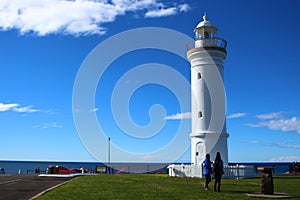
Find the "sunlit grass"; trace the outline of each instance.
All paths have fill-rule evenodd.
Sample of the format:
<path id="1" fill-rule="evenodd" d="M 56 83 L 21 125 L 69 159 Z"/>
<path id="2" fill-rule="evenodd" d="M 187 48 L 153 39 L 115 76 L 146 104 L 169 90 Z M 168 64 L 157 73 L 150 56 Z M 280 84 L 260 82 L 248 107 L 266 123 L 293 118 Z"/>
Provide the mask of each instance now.
<path id="1" fill-rule="evenodd" d="M 39 197 L 38 200 L 47 199 L 130 199 L 210 199 L 253 199 L 253 198 L 246 196 L 245 193 L 258 192 L 260 191 L 260 178 L 246 179 L 222 179 L 221 193 L 217 193 L 212 191 L 205 191 L 203 185 L 205 179 L 170 177 L 167 175 L 145 174 L 120 174 L 118 175 L 95 175 L 79 177 L 74 179 L 68 183 L 61 186 Z M 275 192 L 287 193 L 300 199 L 300 190 L 298 189 L 300 184 L 300 177 L 274 177 Z M 211 185 L 212 188 L 214 179 L 213 179 Z"/>

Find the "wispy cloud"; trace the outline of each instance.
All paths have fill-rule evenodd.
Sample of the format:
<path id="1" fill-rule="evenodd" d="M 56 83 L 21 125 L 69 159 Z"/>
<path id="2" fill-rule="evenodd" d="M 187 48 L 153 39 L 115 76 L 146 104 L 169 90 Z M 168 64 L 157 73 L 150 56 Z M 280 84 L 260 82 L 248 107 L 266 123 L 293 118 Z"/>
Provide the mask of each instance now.
<path id="1" fill-rule="evenodd" d="M 90 109 L 89 112 L 96 112 L 100 109 L 98 108 L 92 108 L 94 109 Z"/>
<path id="2" fill-rule="evenodd" d="M 63 126 L 61 125 L 59 125 L 55 122 L 51 123 L 45 123 L 41 125 L 36 125 L 32 127 L 35 128 L 41 128 L 45 129 L 52 128 L 63 128 Z"/>
<path id="3" fill-rule="evenodd" d="M 255 144 L 259 144 L 259 141 L 255 140 L 250 140 L 252 141 L 248 141 L 248 143 Z"/>
<path id="4" fill-rule="evenodd" d="M 261 120 L 275 119 L 282 118 L 282 117 L 284 113 L 285 112 L 272 112 L 274 113 L 269 113 L 257 115 L 256 117 Z"/>
<path id="5" fill-rule="evenodd" d="M 0 103 L 0 112 L 2 112 L 10 110 L 20 105 L 17 104 L 11 103 L 8 104 Z"/>
<path id="6" fill-rule="evenodd" d="M 233 114 L 229 114 L 231 115 L 227 116 L 227 119 L 233 119 L 243 117 L 247 115 L 247 113 L 235 113 Z"/>
<path id="7" fill-rule="evenodd" d="M 53 115 L 51 114 L 57 114 L 58 112 L 52 109 L 50 109 L 45 111 L 43 112 L 45 113 Z"/>
<path id="8" fill-rule="evenodd" d="M 296 145 L 288 143 L 280 142 L 277 143 L 268 143 L 265 145 L 269 146 L 281 148 L 298 149 L 300 149 L 300 145 Z"/>
<path id="9" fill-rule="evenodd" d="M 0 112 L 8 111 L 12 111 L 20 113 L 28 113 L 39 112 L 40 110 L 32 108 L 34 107 L 32 106 L 27 106 L 23 107 L 18 104 L 14 103 L 4 104 L 6 103 L 0 103 Z"/>
<path id="10" fill-rule="evenodd" d="M 158 0 L 113 0 L 109 1 L 103 0 L 43 0 L 27 0 L 23 1 L 15 0 L 0 0 L 0 30 L 7 30 L 16 29 L 22 34 L 31 33 L 35 33 L 39 36 L 43 36 L 49 34 L 69 34 L 74 35 L 105 34 L 107 30 L 102 24 L 113 22 L 119 16 L 124 15 L 128 12 L 134 12 L 138 11 L 145 12 L 145 17 L 158 17 L 174 15 L 180 12 L 187 12 L 189 8 L 188 4 L 185 3 L 168 6 Z"/>
<path id="11" fill-rule="evenodd" d="M 188 4 L 181 4 L 181 5 L 174 7 L 165 8 L 163 7 L 148 11 L 145 15 L 146 18 L 163 17 L 179 14 L 177 13 L 182 12 L 186 12 L 191 9 L 190 8 Z"/>
<path id="12" fill-rule="evenodd" d="M 298 133 L 300 133 L 300 119 L 295 117 L 288 119 L 281 119 L 262 121 L 255 124 L 247 124 L 247 126 L 252 127 L 256 127 L 254 128 L 261 127 L 266 127 L 270 129 L 271 130 L 278 130 L 286 132 L 290 131 L 294 131 Z"/>
<path id="13" fill-rule="evenodd" d="M 167 116 L 166 115 L 165 120 L 177 120 L 186 119 L 190 119 L 191 117 L 191 113 L 189 112 L 185 112 L 187 113 L 178 113 L 174 115 Z"/>
<path id="14" fill-rule="evenodd" d="M 26 113 L 39 112 L 40 110 L 32 108 L 34 106 L 28 106 L 24 107 L 14 107 L 12 110 L 16 112 L 22 113 Z"/>
<path id="15" fill-rule="evenodd" d="M 270 162 L 292 162 L 299 161 L 300 158 L 297 156 L 280 156 L 276 158 L 272 158 L 271 157 Z"/>
<path id="16" fill-rule="evenodd" d="M 145 154 L 142 158 L 142 160 L 150 160 L 154 157 L 148 154 L 146 156 Z"/>
<path id="17" fill-rule="evenodd" d="M 186 4 L 183 4 L 179 5 L 179 11 L 182 12 L 186 12 L 190 10 L 191 9 L 189 5 L 185 3 Z"/>
<path id="18" fill-rule="evenodd" d="M 294 152 L 298 152 L 300 148 L 300 145 L 298 144 L 291 143 L 287 142 L 275 142 L 271 143 L 265 142 L 261 142 L 256 140 L 252 140 L 247 142 L 251 144 L 252 145 L 256 145 L 270 147 L 279 149 L 280 148 L 289 149 L 293 149 Z M 272 158 L 268 161 L 273 162 L 290 162 L 299 161 L 300 157 L 298 156 L 281 156 L 277 155 L 279 156 L 277 157 Z M 276 150 L 276 152 L 281 152 L 281 150 Z"/>
<path id="19" fill-rule="evenodd" d="M 286 142 L 278 142 L 272 143 L 262 142 L 254 140 L 252 141 L 248 141 L 248 143 L 253 144 L 264 146 L 279 148 L 292 149 L 300 149 L 300 145 Z"/>
<path id="20" fill-rule="evenodd" d="M 288 113 L 286 112 L 273 112 L 275 113 L 270 113 L 258 115 L 256 116 L 260 121 L 256 123 L 253 124 L 253 123 L 246 124 L 247 126 L 256 128 L 261 127 L 266 127 L 271 130 L 279 130 L 285 132 L 293 131 L 294 132 L 300 133 L 300 118 L 296 117 L 294 117 L 288 118 L 284 117 L 284 113 Z"/>
<path id="21" fill-rule="evenodd" d="M 149 11 L 145 14 L 145 17 L 148 18 L 159 17 L 163 17 L 167 16 L 174 15 L 177 13 L 177 9 L 173 7 L 171 8 L 163 9 L 165 8 L 163 8 L 155 10 Z"/>

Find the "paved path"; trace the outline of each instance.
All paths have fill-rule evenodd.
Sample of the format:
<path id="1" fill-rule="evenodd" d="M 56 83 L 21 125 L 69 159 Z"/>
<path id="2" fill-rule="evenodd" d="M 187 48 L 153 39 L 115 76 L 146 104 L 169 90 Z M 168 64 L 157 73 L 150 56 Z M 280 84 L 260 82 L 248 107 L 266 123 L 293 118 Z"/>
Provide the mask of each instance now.
<path id="1" fill-rule="evenodd" d="M 1 174 L 0 177 L 0 200 L 27 200 L 45 190 L 62 183 L 71 179 L 72 178 L 60 177 L 39 177 L 36 175 L 21 175 L 23 174 L 18 175 L 12 174 L 13 175 L 7 174 Z"/>

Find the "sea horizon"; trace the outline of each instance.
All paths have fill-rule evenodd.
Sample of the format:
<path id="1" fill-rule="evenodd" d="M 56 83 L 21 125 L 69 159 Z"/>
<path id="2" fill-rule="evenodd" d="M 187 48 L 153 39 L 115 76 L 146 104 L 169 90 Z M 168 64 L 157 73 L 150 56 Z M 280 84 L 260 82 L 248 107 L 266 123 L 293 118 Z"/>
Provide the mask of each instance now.
<path id="1" fill-rule="evenodd" d="M 161 173 L 167 173 L 168 170 L 167 167 L 170 164 L 190 164 L 190 162 L 175 162 L 171 163 L 163 162 L 112 162 L 88 161 L 47 161 L 17 160 L 0 160 L 0 168 L 4 168 L 6 174 L 30 174 L 35 173 L 35 170 L 38 169 L 44 174 L 49 166 L 55 166 L 57 165 L 69 168 L 81 168 L 88 169 L 88 172 L 95 173 L 97 167 L 110 167 L 118 171 L 126 169 L 125 171 L 129 169 L 134 170 L 134 169 L 147 172 L 148 171 L 153 171 L 160 170 Z M 274 167 L 274 174 L 281 174 L 286 173 L 290 170 L 290 166 L 295 162 L 272 162 L 268 161 L 260 162 L 229 162 L 228 165 L 253 165 L 255 169 L 258 167 L 264 167 L 268 166 L 270 167 Z M 259 173 L 257 169 L 255 173 Z"/>

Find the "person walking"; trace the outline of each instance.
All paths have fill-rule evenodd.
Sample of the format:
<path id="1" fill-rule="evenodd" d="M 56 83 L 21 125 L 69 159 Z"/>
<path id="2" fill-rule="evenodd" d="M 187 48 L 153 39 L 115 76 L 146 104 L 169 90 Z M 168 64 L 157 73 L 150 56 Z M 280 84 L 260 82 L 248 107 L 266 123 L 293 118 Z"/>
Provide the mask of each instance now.
<path id="1" fill-rule="evenodd" d="M 206 157 L 204 161 L 203 162 L 203 173 L 205 177 L 206 181 L 205 179 L 205 190 L 208 191 L 209 189 L 209 187 L 208 186 L 211 181 L 212 168 L 211 166 L 212 162 L 210 160 L 210 154 L 206 154 Z"/>
<path id="2" fill-rule="evenodd" d="M 213 171 L 215 179 L 214 186 L 214 191 L 216 192 L 220 192 L 221 182 L 222 175 L 224 174 L 224 170 L 223 161 L 222 161 L 220 152 L 217 152 L 213 165 Z"/>

